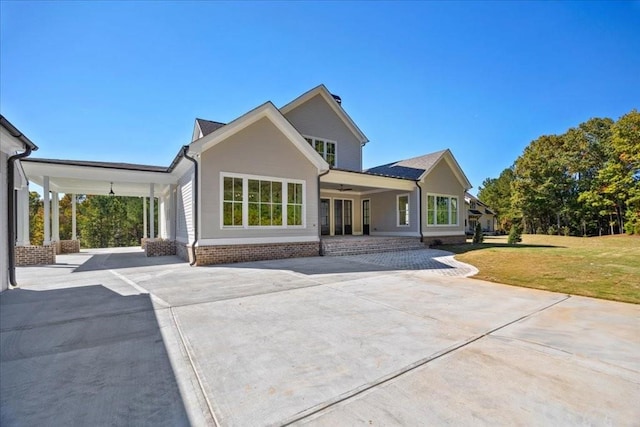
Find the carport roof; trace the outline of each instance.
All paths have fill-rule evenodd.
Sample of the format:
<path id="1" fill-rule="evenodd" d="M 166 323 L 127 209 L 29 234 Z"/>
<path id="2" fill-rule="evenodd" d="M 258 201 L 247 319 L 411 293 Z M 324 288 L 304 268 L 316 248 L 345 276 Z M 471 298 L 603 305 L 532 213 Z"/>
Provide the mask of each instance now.
<path id="1" fill-rule="evenodd" d="M 77 166 L 118 169 L 137 171 L 162 172 L 169 172 L 169 167 L 146 165 L 125 163 L 109 162 L 88 161 L 76 160 L 49 159 L 41 158 L 27 158 L 22 160 L 22 162 L 28 162 L 43 163 L 64 165 Z"/>

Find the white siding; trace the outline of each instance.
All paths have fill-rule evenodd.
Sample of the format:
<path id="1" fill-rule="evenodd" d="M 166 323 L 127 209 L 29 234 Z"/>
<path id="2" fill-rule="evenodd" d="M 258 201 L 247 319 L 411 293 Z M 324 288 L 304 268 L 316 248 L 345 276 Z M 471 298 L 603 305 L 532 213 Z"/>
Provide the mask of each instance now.
<path id="1" fill-rule="evenodd" d="M 1 284 L 0 291 L 5 291 L 8 287 L 8 247 L 7 243 L 8 223 L 6 204 L 7 198 L 6 187 L 7 189 L 7 163 L 8 155 L 0 151 L 0 197 L 2 209 L 0 209 L 0 237 L 0 263 L 0 278 Z"/>
<path id="2" fill-rule="evenodd" d="M 193 215 L 193 184 L 194 178 L 193 167 L 178 181 L 177 194 L 176 225 L 176 240 L 185 243 L 189 243 L 194 240 Z"/>

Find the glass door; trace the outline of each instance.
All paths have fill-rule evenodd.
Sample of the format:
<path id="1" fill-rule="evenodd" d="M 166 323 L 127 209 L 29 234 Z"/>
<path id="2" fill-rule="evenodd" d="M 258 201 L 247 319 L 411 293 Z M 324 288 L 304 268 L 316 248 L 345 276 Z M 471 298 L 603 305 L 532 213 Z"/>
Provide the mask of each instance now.
<path id="1" fill-rule="evenodd" d="M 320 219 L 321 235 L 330 235 L 330 199 L 320 199 Z"/>
<path id="2" fill-rule="evenodd" d="M 362 203 L 362 214 L 363 230 L 363 234 L 365 235 L 369 235 L 370 233 L 370 200 L 363 200 Z"/>

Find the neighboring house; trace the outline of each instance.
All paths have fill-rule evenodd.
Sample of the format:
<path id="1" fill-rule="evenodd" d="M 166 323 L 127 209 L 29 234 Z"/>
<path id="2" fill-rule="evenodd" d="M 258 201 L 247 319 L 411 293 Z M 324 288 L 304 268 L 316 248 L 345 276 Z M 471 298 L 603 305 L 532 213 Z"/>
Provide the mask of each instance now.
<path id="1" fill-rule="evenodd" d="M 21 204 L 20 216 L 17 216 L 16 207 L 17 190 L 28 188 L 28 183 L 20 163 L 19 158 L 28 156 L 32 150 L 37 150 L 37 146 L 33 143 L 7 120 L 0 114 L 0 204 L 2 208 L 0 212 L 0 291 L 6 290 L 11 282 L 15 284 L 13 250 L 16 239 L 16 227 L 24 228 L 29 226 L 28 215 L 28 197 L 25 206 L 24 200 L 20 199 Z"/>
<path id="2" fill-rule="evenodd" d="M 444 150 L 362 171 L 362 150 L 369 140 L 343 109 L 340 98 L 331 94 L 324 85 L 320 85 L 280 108 L 268 101 L 227 124 L 196 118 L 191 143 L 181 149 L 169 168 L 134 165 L 138 187 L 131 186 L 131 195 L 149 195 L 152 201 L 157 196 L 160 209 L 159 237 L 175 242 L 177 254 L 200 265 L 261 259 L 319 255 L 322 236 L 359 235 L 418 237 L 428 244 L 439 242 L 463 242 L 465 238 L 465 193 L 471 185 L 450 151 Z M 58 192 L 64 192 L 71 178 L 90 173 L 92 163 L 34 159 L 24 166 L 35 182 L 46 181 Z M 119 195 L 127 195 L 127 172 L 117 164 L 100 163 L 100 167 L 110 169 L 113 185 Z M 78 170 L 73 174 L 54 168 L 56 162 L 66 162 Z M 87 179 L 73 188 L 74 192 L 91 194 Z M 96 183 L 97 194 L 106 194 L 105 180 Z"/>
<path id="3" fill-rule="evenodd" d="M 468 193 L 465 193 L 465 203 L 467 214 L 467 218 L 465 221 L 467 225 L 467 232 L 472 234 L 475 230 L 477 224 L 480 223 L 483 233 L 494 233 L 496 226 L 496 215 L 488 206 L 474 196 Z"/>

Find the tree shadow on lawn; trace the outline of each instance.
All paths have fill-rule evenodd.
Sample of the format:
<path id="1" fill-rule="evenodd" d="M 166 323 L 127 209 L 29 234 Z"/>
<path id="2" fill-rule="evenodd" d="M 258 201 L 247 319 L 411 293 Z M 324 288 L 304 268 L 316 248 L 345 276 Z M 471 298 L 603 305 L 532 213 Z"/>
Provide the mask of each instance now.
<path id="1" fill-rule="evenodd" d="M 466 244 L 452 245 L 443 245 L 435 247 L 435 248 L 451 252 L 457 254 L 461 254 L 473 251 L 488 249 L 501 248 L 521 249 L 532 248 L 558 248 L 556 249 L 566 248 L 566 246 L 535 244 L 524 244 L 520 243 L 516 244 L 500 243 L 483 243 L 479 244 L 467 243 Z"/>

